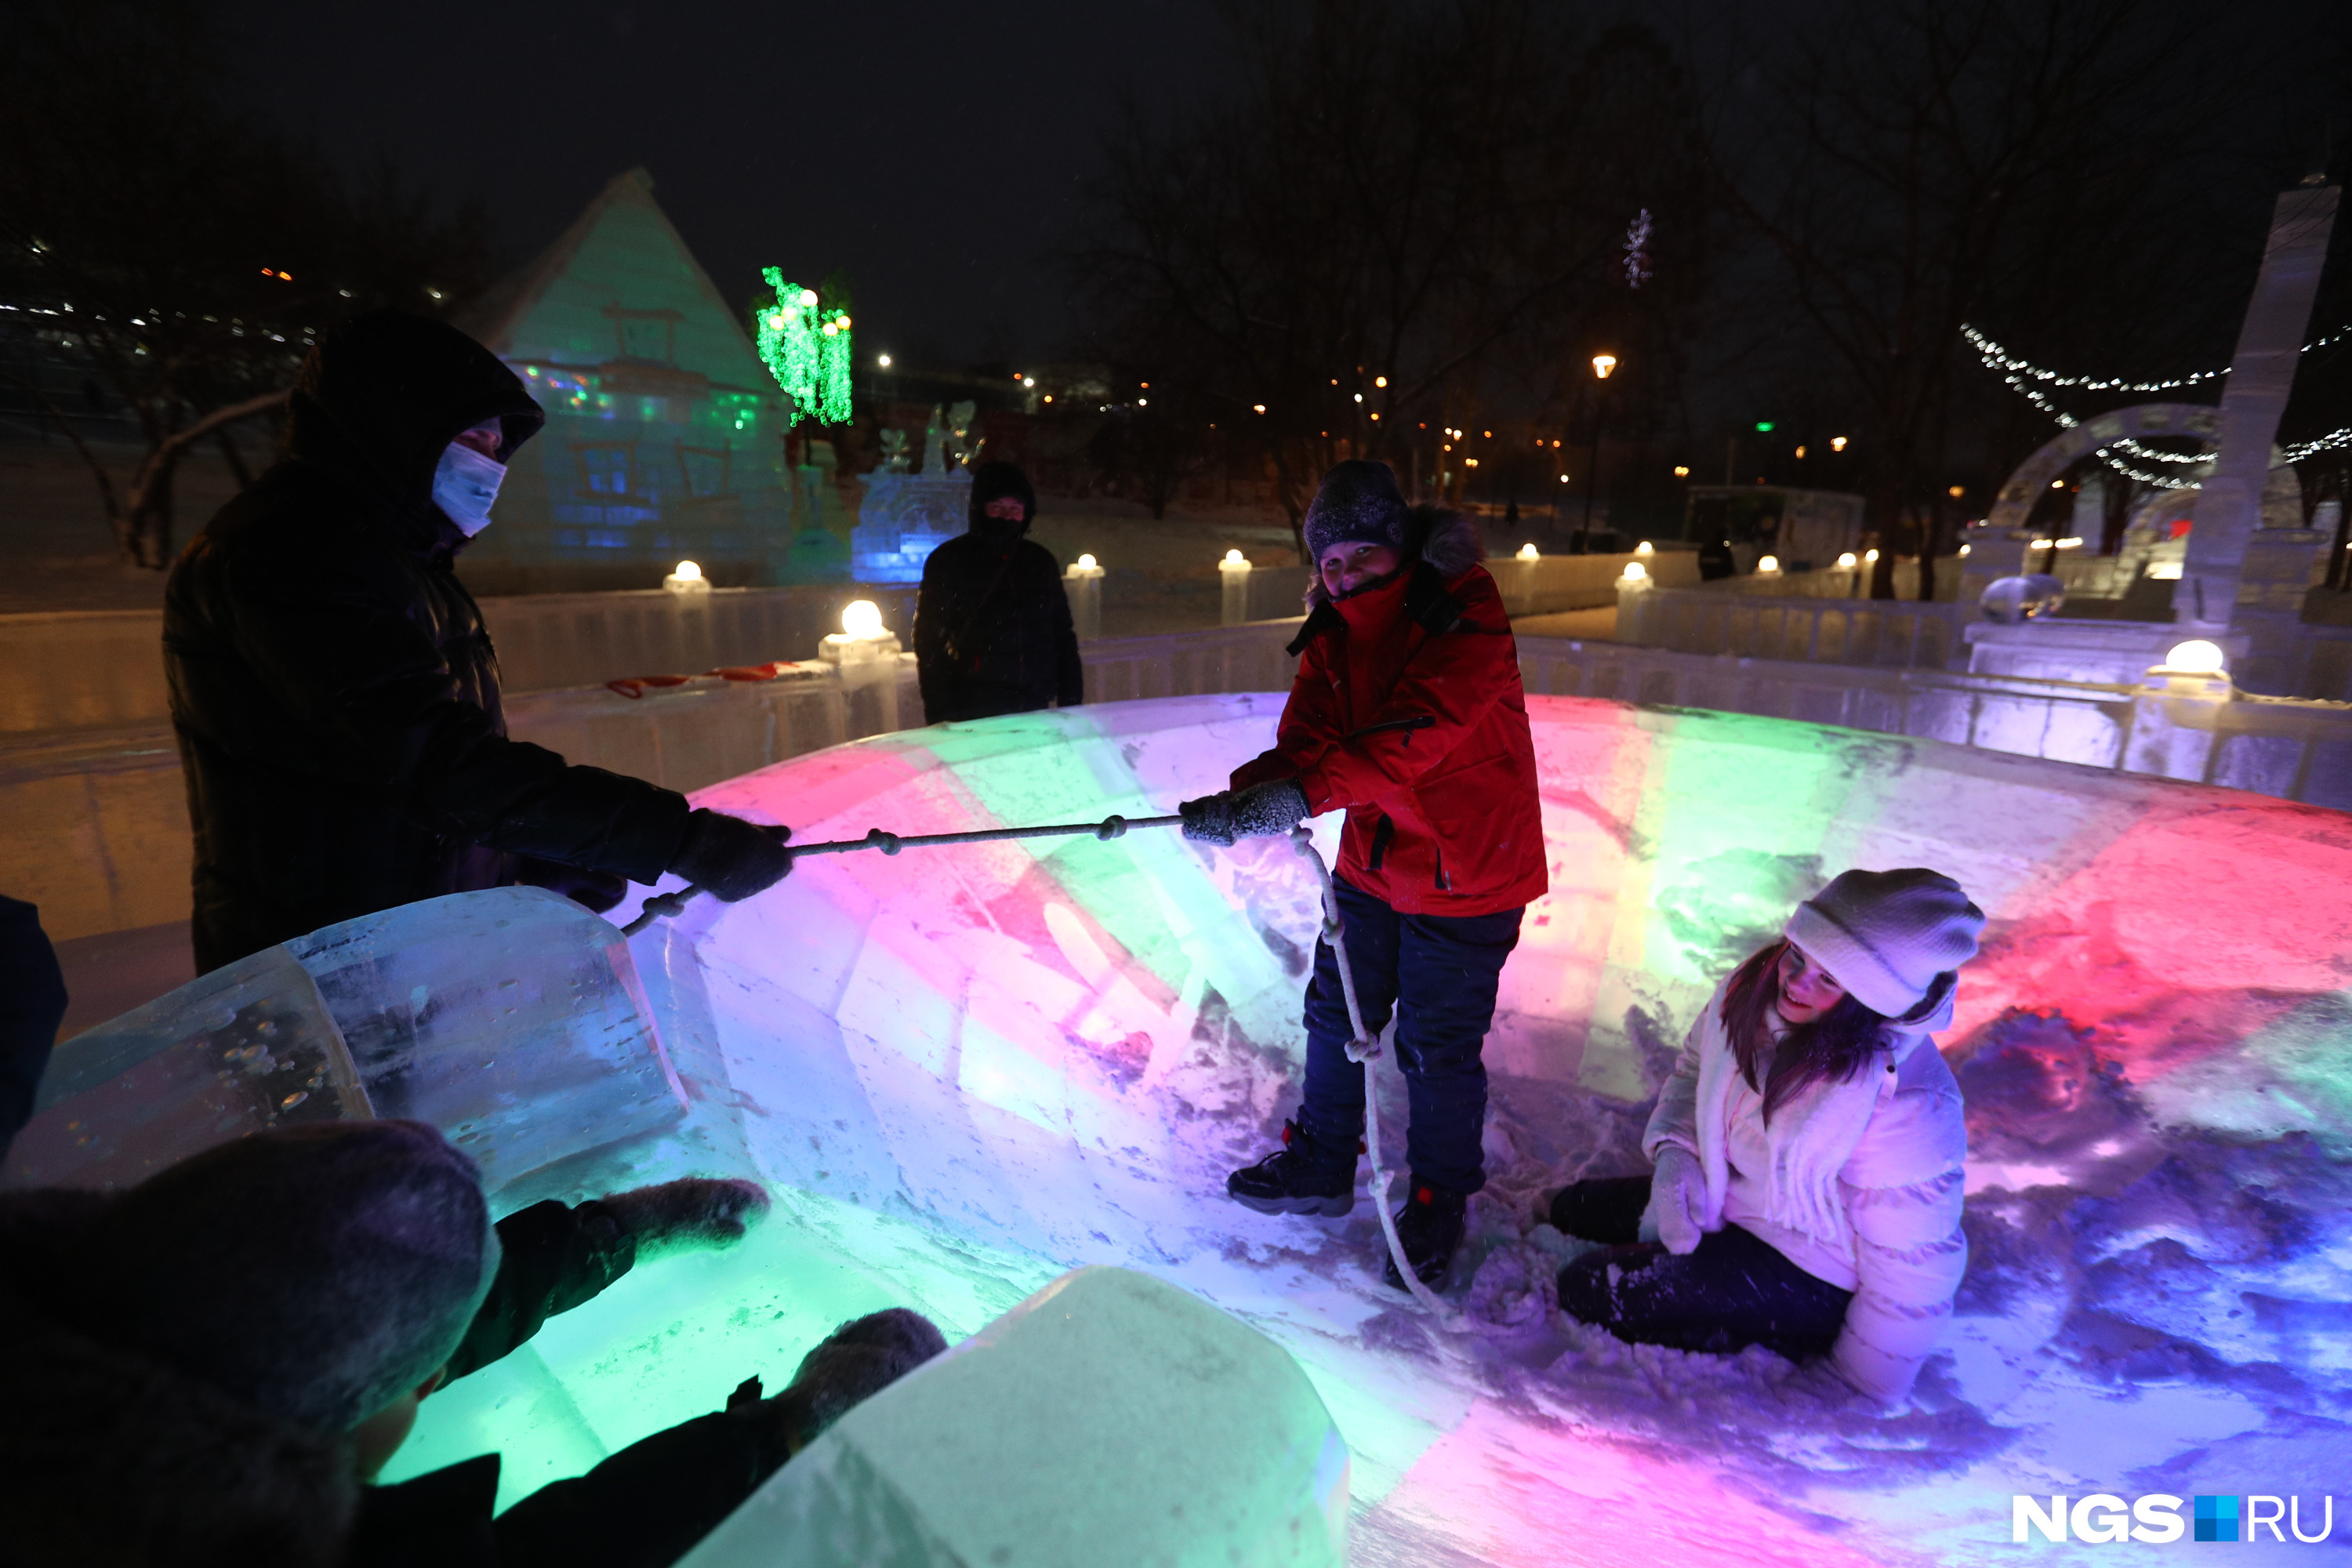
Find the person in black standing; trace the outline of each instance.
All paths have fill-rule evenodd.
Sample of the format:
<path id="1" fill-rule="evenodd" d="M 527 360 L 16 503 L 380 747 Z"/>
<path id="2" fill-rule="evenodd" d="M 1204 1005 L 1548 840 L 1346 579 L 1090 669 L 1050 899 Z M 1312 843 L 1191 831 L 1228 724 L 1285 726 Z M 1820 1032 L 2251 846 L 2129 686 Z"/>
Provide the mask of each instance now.
<path id="1" fill-rule="evenodd" d="M 1083 700 L 1082 668 L 1061 573 L 1049 551 L 1024 537 L 1036 511 L 1033 487 L 1018 466 L 990 461 L 974 471 L 968 532 L 939 545 L 926 563 L 913 634 L 926 720 L 933 723 L 1078 705 Z"/>
<path id="2" fill-rule="evenodd" d="M 782 830 L 691 807 L 681 795 L 507 737 L 496 656 L 476 602 L 454 574 L 457 554 L 486 525 L 508 461 L 544 420 L 519 377 L 484 346 L 445 322 L 377 310 L 335 328 L 308 357 L 291 392 L 280 460 L 212 519 L 176 563 L 165 590 L 164 658 L 194 838 L 193 943 L 200 973 L 329 924 L 437 896 L 520 883 L 549 888 L 601 912 L 669 870 L 731 902 L 765 889 L 790 870 Z"/>

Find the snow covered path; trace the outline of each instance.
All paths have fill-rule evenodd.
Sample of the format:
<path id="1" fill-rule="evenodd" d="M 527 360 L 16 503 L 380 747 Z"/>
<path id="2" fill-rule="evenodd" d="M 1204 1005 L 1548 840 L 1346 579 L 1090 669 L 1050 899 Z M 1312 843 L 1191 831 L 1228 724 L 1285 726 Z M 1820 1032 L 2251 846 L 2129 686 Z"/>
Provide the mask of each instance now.
<path id="1" fill-rule="evenodd" d="M 1489 1174 L 1451 1289 L 1481 1331 L 1446 1335 L 1378 1280 L 1379 1233 L 1370 1203 L 1341 1222 L 1257 1216 L 1223 1199 L 1224 1173 L 1266 1149 L 1296 1099 L 1299 992 L 1316 921 L 1309 874 L 1279 842 L 1214 852 L 1166 833 L 818 859 L 745 905 L 698 904 L 635 944 L 668 1044 L 700 1106 L 687 1136 L 570 1180 L 583 1193 L 688 1168 L 756 1171 L 780 1194 L 777 1218 L 739 1253 L 660 1264 L 549 1327 L 530 1351 L 433 1399 L 403 1473 L 498 1444 L 511 1497 L 719 1400 L 752 1371 L 780 1385 L 806 1345 L 844 1315 L 903 1301 L 966 1333 L 1069 1266 L 1118 1262 L 1171 1278 L 1265 1330 L 1306 1366 L 1351 1444 L 1355 1560 L 1367 1563 L 1974 1563 L 2010 1560 L 2012 1493 L 2296 1495 L 2307 1533 L 2352 1445 L 2352 817 L 2255 796 L 1787 721 L 1533 699 L 1554 887 L 1529 913 L 1490 1044 Z M 1788 1365 L 1758 1350 L 1729 1361 L 1622 1346 L 1555 1310 L 1550 1275 L 1579 1245 L 1530 1220 L 1538 1193 L 1575 1177 L 1633 1172 L 1649 1099 L 1713 981 L 1774 932 L 1791 905 L 1841 868 L 1917 864 L 1955 875 L 1992 919 L 1944 1046 L 1969 1098 L 1971 1265 L 1956 1322 L 1907 1410 L 1885 1418 L 1780 1396 Z M 1279 698 L 1239 696 L 1120 704 L 906 732 L 811 755 L 701 792 L 698 803 L 793 825 L 803 839 L 1150 815 L 1208 790 L 1270 740 Z M 1402 1159 L 1402 1084 L 1385 1067 L 1383 1120 Z"/>

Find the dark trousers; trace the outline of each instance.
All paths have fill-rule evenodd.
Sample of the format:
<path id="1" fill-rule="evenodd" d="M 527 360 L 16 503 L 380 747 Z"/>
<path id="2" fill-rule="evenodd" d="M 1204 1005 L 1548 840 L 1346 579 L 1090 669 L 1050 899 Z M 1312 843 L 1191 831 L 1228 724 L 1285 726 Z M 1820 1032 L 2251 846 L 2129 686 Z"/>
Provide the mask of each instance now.
<path id="1" fill-rule="evenodd" d="M 1487 1082 L 1481 1052 L 1495 1011 L 1499 973 L 1518 939 L 1523 909 L 1465 917 L 1399 914 L 1384 901 L 1334 878 L 1350 967 L 1366 1029 L 1376 1036 L 1396 1012 L 1395 1050 L 1408 1084 L 1410 1113 L 1408 1156 L 1414 1180 L 1466 1194 L 1484 1186 L 1482 1140 Z M 1300 1124 L 1318 1145 L 1347 1151 L 1350 1165 L 1364 1127 L 1364 1065 L 1349 1061 L 1344 1051 L 1351 1034 L 1335 955 L 1329 942 L 1319 940 L 1304 1011 L 1307 1047 Z"/>
<path id="2" fill-rule="evenodd" d="M 1566 1234 L 1610 1245 L 1570 1262 L 1558 1276 L 1561 1309 L 1580 1321 L 1599 1324 L 1623 1341 L 1722 1354 L 1759 1343 L 1793 1361 L 1826 1353 L 1838 1336 L 1853 1293 L 1807 1273 L 1762 1239 L 1732 1223 L 1705 1236 L 1695 1251 L 1679 1257 L 1637 1238 L 1640 1218 L 1647 1204 L 1652 1179 L 1640 1176 L 1578 1182 L 1554 1196 L 1550 1222 Z"/>

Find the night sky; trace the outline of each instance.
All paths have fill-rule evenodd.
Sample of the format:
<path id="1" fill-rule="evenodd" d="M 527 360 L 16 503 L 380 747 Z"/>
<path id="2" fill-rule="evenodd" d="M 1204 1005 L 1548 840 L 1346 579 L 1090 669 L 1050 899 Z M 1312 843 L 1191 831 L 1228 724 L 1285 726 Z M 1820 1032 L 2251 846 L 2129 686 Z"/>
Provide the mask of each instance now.
<path id="1" fill-rule="evenodd" d="M 1065 347 L 1075 325 L 1051 253 L 1067 241 L 1101 139 L 1128 93 L 1156 113 L 1214 89 L 1223 68 L 1214 5 L 1206 0 L 1135 5 L 1074 0 L 1021 4 L 762 5 L 714 0 L 483 5 L 425 0 L 394 8 L 225 0 L 216 7 L 255 112 L 317 142 L 341 165 L 356 171 L 381 158 L 430 189 L 483 204 L 502 265 L 520 265 L 553 238 L 614 174 L 640 164 L 653 172 L 657 198 L 730 301 L 747 301 L 765 264 L 810 281 L 845 267 L 856 293 L 861 343 L 926 363 L 1016 361 Z"/>

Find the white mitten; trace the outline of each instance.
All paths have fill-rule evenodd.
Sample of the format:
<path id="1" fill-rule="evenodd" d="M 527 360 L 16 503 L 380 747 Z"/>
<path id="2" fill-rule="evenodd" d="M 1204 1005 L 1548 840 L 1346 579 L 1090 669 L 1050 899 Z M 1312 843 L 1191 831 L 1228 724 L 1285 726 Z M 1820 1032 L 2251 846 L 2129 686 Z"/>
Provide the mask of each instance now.
<path id="1" fill-rule="evenodd" d="M 1677 1145 L 1662 1145 L 1656 1158 L 1649 1201 L 1643 1217 L 1640 1234 L 1645 1239 L 1654 1237 L 1673 1254 L 1687 1254 L 1696 1249 L 1703 1233 L 1702 1218 L 1706 1205 L 1706 1181 L 1697 1158 Z"/>

